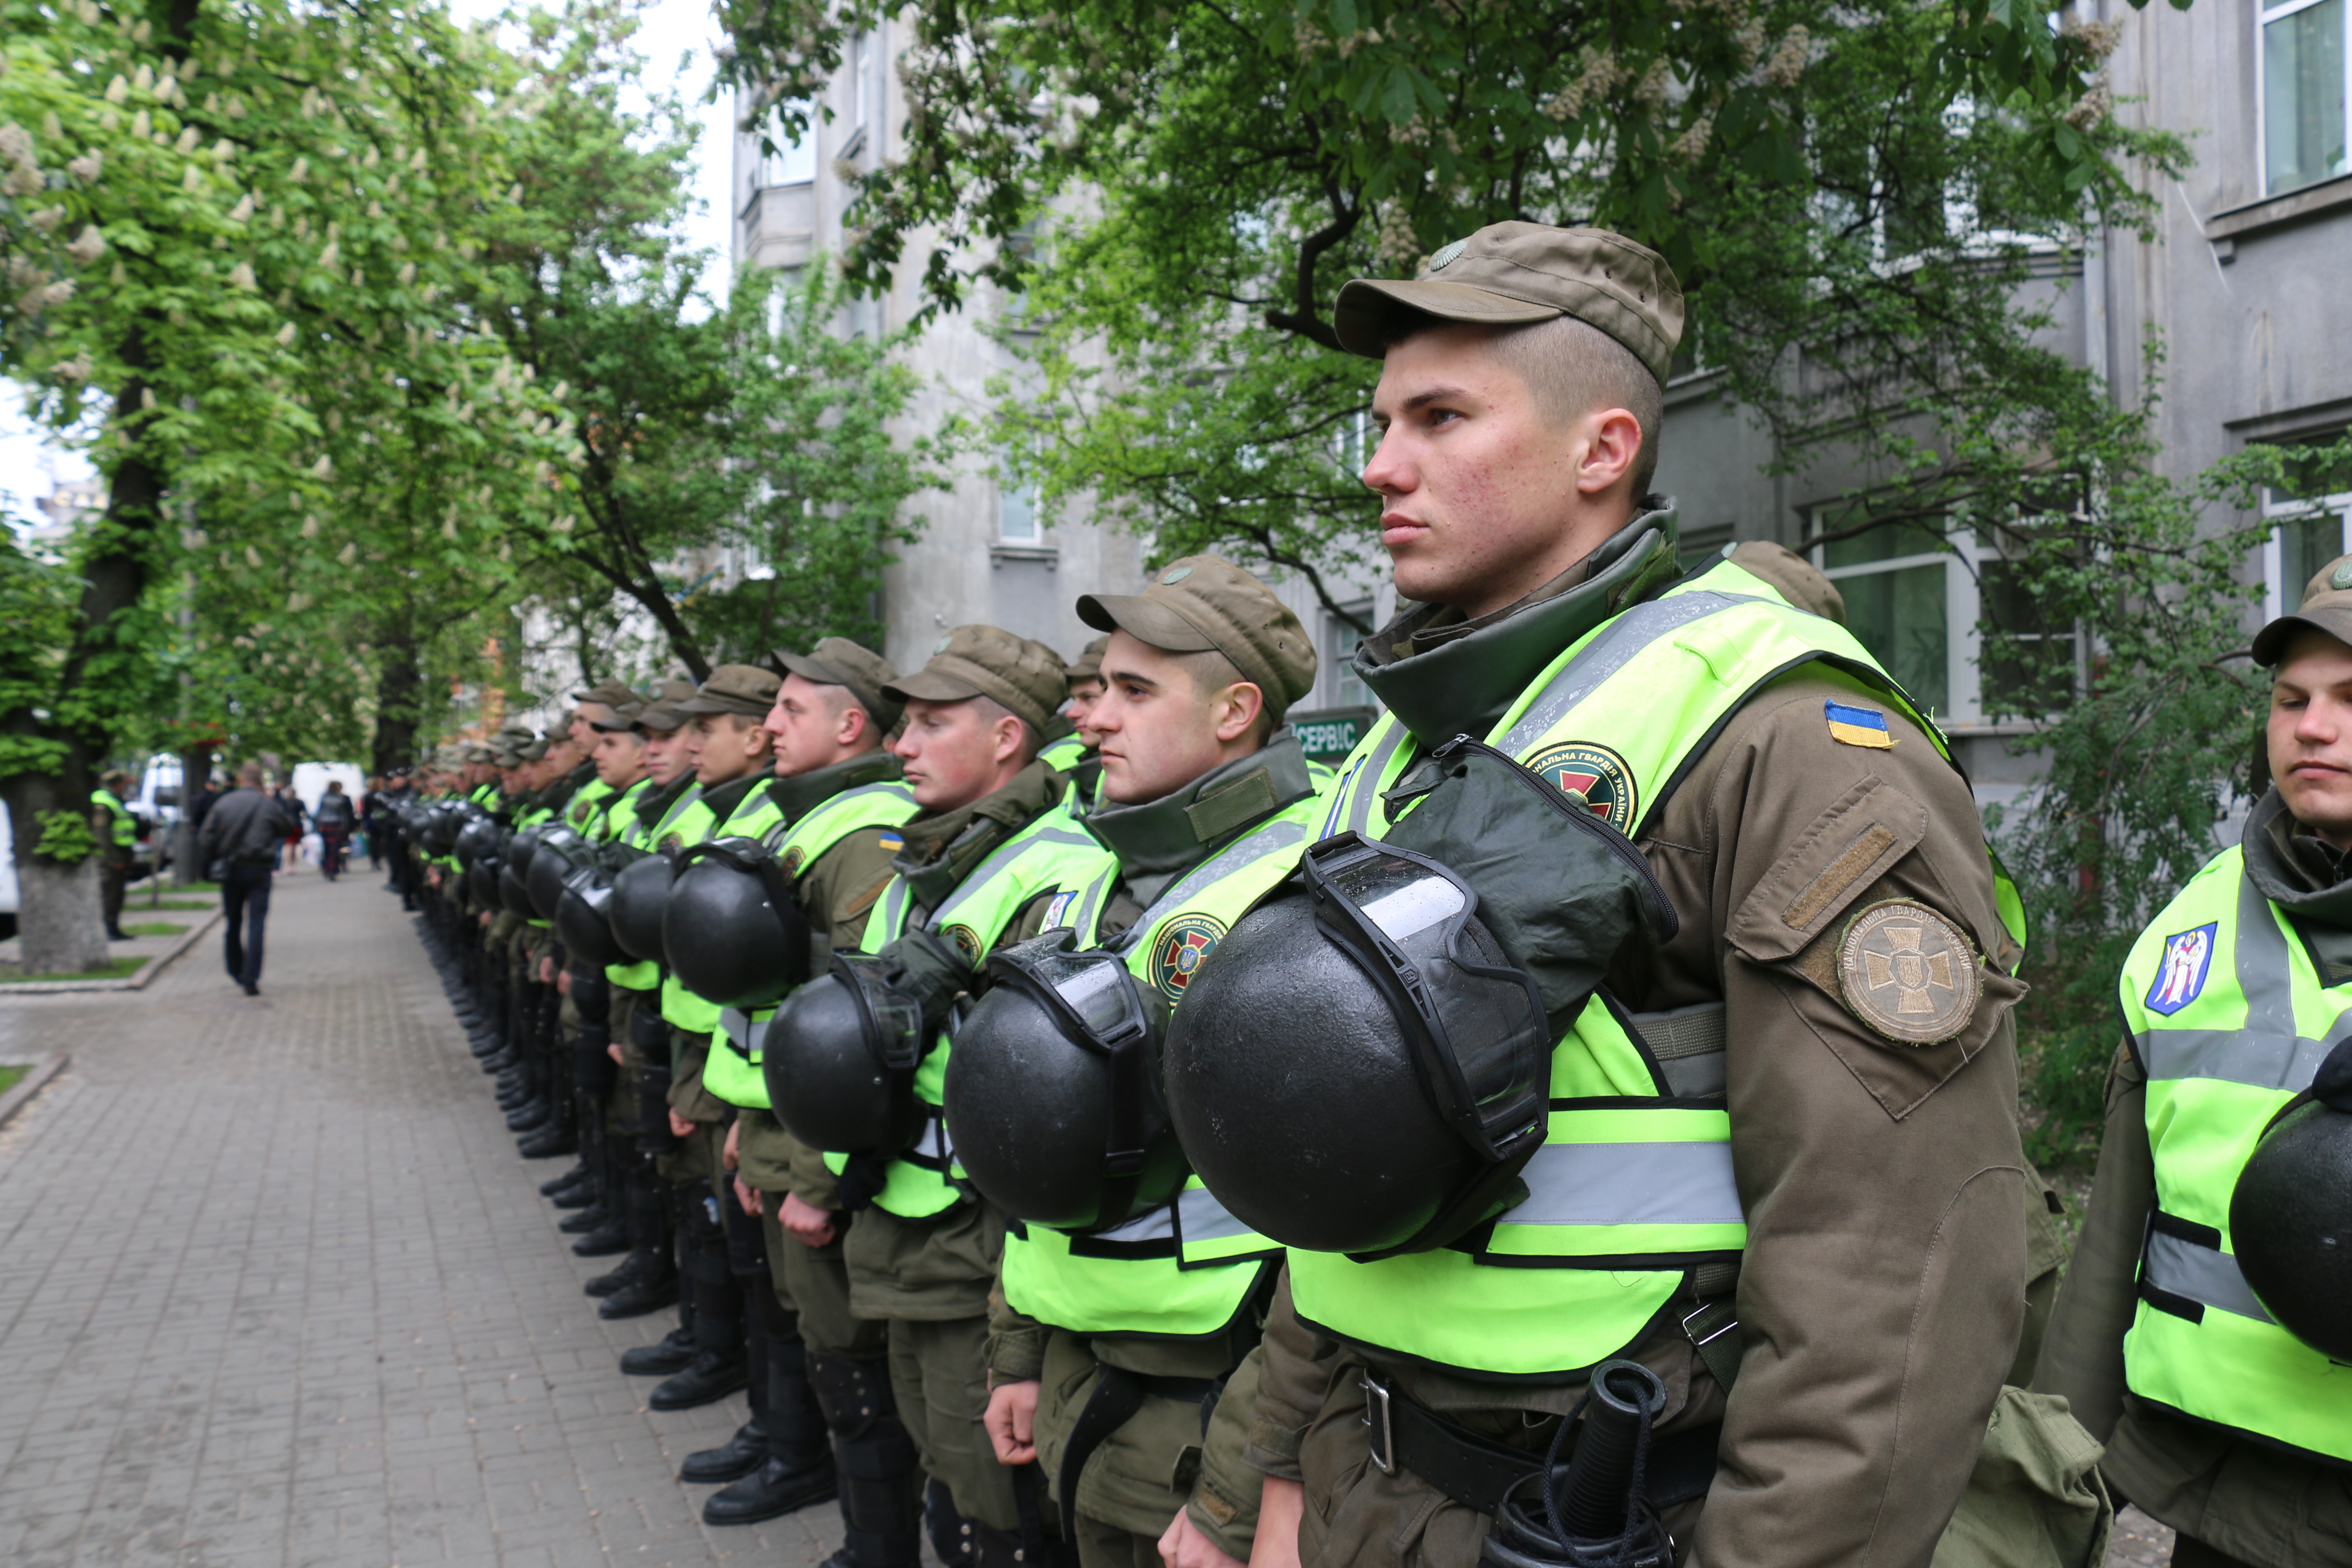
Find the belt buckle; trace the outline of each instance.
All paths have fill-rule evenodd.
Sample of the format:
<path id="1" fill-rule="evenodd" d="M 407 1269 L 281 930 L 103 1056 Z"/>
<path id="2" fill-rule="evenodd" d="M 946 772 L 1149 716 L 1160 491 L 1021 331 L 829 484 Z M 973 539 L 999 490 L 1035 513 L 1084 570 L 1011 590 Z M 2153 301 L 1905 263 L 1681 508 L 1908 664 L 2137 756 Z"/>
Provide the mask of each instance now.
<path id="1" fill-rule="evenodd" d="M 1368 1404 L 1363 1420 L 1368 1429 L 1371 1462 L 1383 1473 L 1394 1473 L 1393 1429 L 1390 1391 L 1368 1371 L 1360 1377 L 1359 1384 L 1367 1394 Z"/>
<path id="2" fill-rule="evenodd" d="M 1692 1329 L 1692 1321 L 1721 1304 L 1718 1300 L 1710 1300 L 1700 1304 L 1680 1319 L 1680 1325 L 1686 1339 L 1696 1347 L 1703 1347 L 1740 1326 L 1739 1321 L 1736 1315 L 1729 1316 L 1717 1327 L 1702 1337 Z"/>

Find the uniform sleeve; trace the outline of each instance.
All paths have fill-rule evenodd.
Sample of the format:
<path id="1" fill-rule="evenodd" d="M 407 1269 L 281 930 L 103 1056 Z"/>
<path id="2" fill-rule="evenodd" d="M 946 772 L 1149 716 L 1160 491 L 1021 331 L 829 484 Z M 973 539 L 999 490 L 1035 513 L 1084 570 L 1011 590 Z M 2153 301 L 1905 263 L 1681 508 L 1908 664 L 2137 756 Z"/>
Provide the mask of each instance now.
<path id="1" fill-rule="evenodd" d="M 1995 1398 L 2015 1354 L 2024 1307 L 2027 1183 L 2016 1121 L 2017 1069 L 2010 1007 L 2024 988 L 2004 973 L 2014 948 L 2002 932 L 1974 799 L 1954 769 L 1899 715 L 1819 676 L 1798 676 L 1755 698 L 1709 752 L 1648 849 L 1686 917 L 1666 963 L 1694 975 L 1719 965 L 1733 1163 L 1749 1231 L 1736 1297 L 1746 1355 L 1727 1402 L 1719 1468 L 1695 1536 L 1695 1561 L 1717 1568 L 1805 1562 L 1927 1563 L 1968 1479 Z M 1831 723 L 1830 702 L 1881 711 L 1886 729 Z"/>
<path id="2" fill-rule="evenodd" d="M 1264 1477 L 1248 1460 L 1249 1436 L 1255 1422 L 1265 1362 L 1263 1343 L 1244 1359 L 1229 1377 L 1204 1435 L 1201 1464 L 1186 1510 L 1192 1522 L 1228 1555 L 1246 1563 L 1253 1551 Z"/>
<path id="3" fill-rule="evenodd" d="M 1034 1380 L 1041 1375 L 1045 1343 L 1052 1331 L 1045 1325 L 1012 1308 L 1003 1292 L 1001 1278 L 991 1285 L 988 1334 L 985 1343 L 985 1359 L 993 1384 Z"/>
<path id="4" fill-rule="evenodd" d="M 1250 1421 L 1244 1453 L 1248 1463 L 1264 1474 L 1288 1480 L 1301 1479 L 1297 1458 L 1302 1438 L 1320 1410 L 1328 1380 L 1316 1337 L 1297 1319 L 1286 1267 L 1277 1284 L 1261 1343 L 1258 1394 Z"/>
<path id="5" fill-rule="evenodd" d="M 2035 1391 L 2065 1396 L 2077 1420 L 2103 1443 L 2108 1440 L 2122 1412 L 2124 1384 L 2123 1340 L 2136 1315 L 2137 1267 L 2147 1219 L 2155 1203 L 2152 1156 L 2146 1120 L 2146 1085 L 2134 1058 L 2124 1047 L 2111 1068 L 2103 1141 L 2084 1226 L 2051 1321 L 2034 1378 Z"/>

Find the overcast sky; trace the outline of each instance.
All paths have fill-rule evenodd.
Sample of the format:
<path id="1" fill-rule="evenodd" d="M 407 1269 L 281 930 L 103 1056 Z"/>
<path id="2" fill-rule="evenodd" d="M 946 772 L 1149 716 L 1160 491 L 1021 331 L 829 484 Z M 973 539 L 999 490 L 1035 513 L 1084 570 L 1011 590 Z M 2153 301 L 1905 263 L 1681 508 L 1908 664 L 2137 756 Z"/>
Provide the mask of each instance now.
<path id="1" fill-rule="evenodd" d="M 655 89 L 672 84 L 703 121 L 695 179 L 697 207 L 684 226 L 688 242 L 715 252 L 719 266 L 708 279 L 713 290 L 726 287 L 728 243 L 726 217 L 729 181 L 729 103 L 702 105 L 698 101 L 712 79 L 712 46 L 716 34 L 707 0 L 651 0 L 635 42 L 646 60 L 646 82 Z M 47 494 L 54 483 L 89 477 L 94 470 L 79 452 L 53 443 L 25 416 L 22 395 L 11 385 L 0 382 L 0 513 L 16 525 L 40 522 L 34 499 Z M 488 17 L 505 9 L 503 0 L 454 0 L 454 8 L 462 18 Z"/>

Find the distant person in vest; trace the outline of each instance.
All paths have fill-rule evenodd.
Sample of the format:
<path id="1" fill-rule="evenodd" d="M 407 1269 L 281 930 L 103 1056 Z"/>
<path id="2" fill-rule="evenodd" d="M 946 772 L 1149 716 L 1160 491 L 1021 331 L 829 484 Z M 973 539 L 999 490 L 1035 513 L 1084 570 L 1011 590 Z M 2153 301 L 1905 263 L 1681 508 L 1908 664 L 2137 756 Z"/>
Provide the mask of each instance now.
<path id="1" fill-rule="evenodd" d="M 1039 1463 L 1084 1568 L 1155 1568 L 1170 1521 L 1198 1500 L 1220 1550 L 1245 1558 L 1255 1522 L 1259 1477 L 1238 1458 L 1215 1472 L 1202 1472 L 1203 1419 L 1235 1369 L 1256 1344 L 1282 1249 L 1226 1219 L 1198 1189 L 1151 1195 L 1121 1193 L 1100 1179 L 1106 1134 L 1046 1109 L 1057 1082 L 1092 1067 L 1084 1042 L 1057 1056 L 1031 1034 L 1045 1022 L 1034 1006 L 992 990 L 961 1034 L 946 1108 L 950 1135 L 982 1194 L 1029 1223 L 1013 1227 L 1005 1245 L 988 1347 L 992 1393 L 987 1420 L 1002 1464 Z M 1076 951 L 1101 951 L 1155 1025 L 1235 911 L 1216 902 L 1234 875 L 1276 853 L 1293 861 L 1317 819 L 1315 781 L 1295 734 L 1282 722 L 1315 683 L 1317 656 L 1299 620 L 1259 578 L 1213 554 L 1169 562 L 1136 595 L 1092 595 L 1076 608 L 1087 624 L 1113 628 L 1087 652 L 1100 671 L 1081 731 L 1098 744 L 1102 796 L 1088 810 L 1087 828 L 1116 854 L 1055 917 Z M 1085 1235 L 1051 1227 L 1032 1197 L 1064 1205 L 1053 1226 L 1091 1207 Z"/>
<path id="2" fill-rule="evenodd" d="M 1643 1485 L 1559 1515 L 1568 1535 L 1626 1530 L 1706 1567 L 1927 1563 L 1967 1484 L 2021 1336 L 2031 1183 L 2020 1143 L 2012 1008 L 2021 939 L 2005 927 L 1975 800 L 1938 735 L 1839 621 L 1835 592 L 1786 550 L 1751 542 L 1685 578 L 1674 502 L 1653 492 L 1665 378 L 1684 324 L 1680 288 L 1663 258 L 1612 233 L 1508 221 L 1441 248 L 1419 280 L 1353 279 L 1335 301 L 1339 343 L 1383 365 L 1371 406 L 1381 440 L 1360 477 L 1376 494 L 1402 613 L 1362 642 L 1351 667 L 1388 710 L 1339 772 L 1305 867 L 1320 880 L 1239 921 L 1190 983 L 1165 1044 L 1171 1108 L 1193 1167 L 1229 1210 L 1290 1248 L 1269 1321 L 1249 1456 L 1266 1477 L 1253 1563 L 1471 1565 L 1496 1544 L 1527 1561 L 1564 1560 L 1537 1480 L 1543 1457 L 1581 1447 L 1559 1430 L 1601 1364 L 1622 1357 L 1606 1397 L 1652 1417 Z M 1255 963 L 1258 917 L 1296 942 L 1297 965 Z M 1414 969 L 1405 952 L 1507 957 Z"/>
<path id="3" fill-rule="evenodd" d="M 2240 844 L 2211 860 L 2147 928 L 2126 960 L 2118 986 L 2126 1035 L 2108 1073 L 2105 1130 L 2084 1230 L 2044 1342 L 2035 1386 L 2062 1395 L 2106 1449 L 2100 1465 L 2113 1490 L 2179 1531 L 2173 1564 L 2284 1568 L 2352 1564 L 2352 1047 L 2344 1042 L 2352 977 L 2352 555 L 2321 568 L 2294 612 L 2265 626 L 2252 642 L 2255 662 L 2273 670 L 2265 743 L 2273 784 L 2248 816 Z"/>
<path id="4" fill-rule="evenodd" d="M 293 823 L 281 805 L 264 789 L 264 770 L 258 762 L 248 761 L 238 769 L 238 787 L 223 796 L 207 813 L 198 843 L 198 861 L 220 885 L 224 910 L 224 954 L 226 972 L 249 997 L 257 995 L 272 878 L 280 842 Z"/>
<path id="5" fill-rule="evenodd" d="M 101 778 L 101 787 L 92 793 L 93 820 L 100 844 L 101 899 L 105 929 L 110 941 L 131 940 L 121 923 L 127 883 L 134 862 L 138 821 L 126 805 L 132 784 L 128 773 L 110 771 Z"/>

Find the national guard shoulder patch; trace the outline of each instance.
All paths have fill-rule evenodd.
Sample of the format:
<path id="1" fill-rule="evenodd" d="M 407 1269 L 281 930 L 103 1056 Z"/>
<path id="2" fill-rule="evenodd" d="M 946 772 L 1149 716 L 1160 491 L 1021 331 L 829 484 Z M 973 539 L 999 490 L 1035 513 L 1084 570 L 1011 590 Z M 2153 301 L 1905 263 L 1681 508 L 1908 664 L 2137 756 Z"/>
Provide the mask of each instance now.
<path id="1" fill-rule="evenodd" d="M 950 940 L 972 965 L 977 966 L 984 956 L 983 945 L 974 928 L 963 923 L 953 923 L 945 927 L 941 933 Z"/>
<path id="2" fill-rule="evenodd" d="M 684 847 L 683 834 L 674 831 L 662 835 L 656 847 L 659 852 L 674 857 L 681 851 Z"/>
<path id="3" fill-rule="evenodd" d="M 1527 762 L 1528 769 L 1586 805 L 1592 813 L 1630 836 L 1637 819 L 1638 794 L 1629 768 L 1619 754 L 1605 746 L 1586 742 L 1570 742 L 1547 747 Z"/>
<path id="4" fill-rule="evenodd" d="M 1893 749 L 1895 743 L 1885 714 L 1874 710 L 1828 700 L 1824 705 L 1826 721 L 1832 739 L 1844 744 L 1873 749 Z"/>
<path id="5" fill-rule="evenodd" d="M 1937 1045 L 1960 1035 L 1973 1017 L 1982 990 L 1976 954 L 1964 931 L 1944 916 L 1918 902 L 1898 899 L 1873 905 L 1853 915 L 1838 946 L 1838 971 L 1842 994 L 1849 1011 L 1873 1032 L 1890 1041 L 1913 1046 Z"/>
<path id="6" fill-rule="evenodd" d="M 781 860 L 782 874 L 788 879 L 796 877 L 806 857 L 805 846 L 794 845 L 786 850 Z"/>
<path id="7" fill-rule="evenodd" d="M 2214 921 L 2167 937 L 2158 974 L 2144 1002 L 2150 1011 L 2168 1016 L 2180 1011 L 2200 994 L 2210 973 L 2220 922 Z"/>
<path id="8" fill-rule="evenodd" d="M 1179 913 L 1162 925 L 1155 935 L 1150 975 L 1155 987 L 1171 1005 L 1180 1000 L 1192 977 L 1228 930 L 1225 923 L 1203 912 Z"/>

